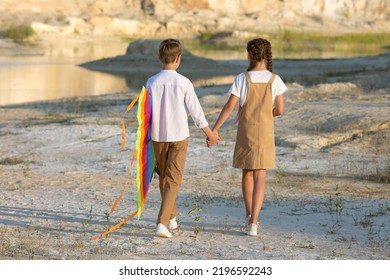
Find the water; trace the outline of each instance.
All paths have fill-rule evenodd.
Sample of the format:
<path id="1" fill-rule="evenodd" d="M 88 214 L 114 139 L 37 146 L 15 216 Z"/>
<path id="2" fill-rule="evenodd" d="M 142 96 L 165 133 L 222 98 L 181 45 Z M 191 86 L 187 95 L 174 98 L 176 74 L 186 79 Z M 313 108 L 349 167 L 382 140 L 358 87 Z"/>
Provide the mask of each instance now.
<path id="1" fill-rule="evenodd" d="M 35 56 L 0 56 L 0 105 L 8 105 L 56 99 L 98 95 L 116 92 L 122 92 L 128 90 L 124 78 L 113 75 L 87 70 L 77 66 L 78 64 L 92 60 L 124 54 L 128 43 L 114 43 L 99 46 L 93 45 L 70 46 L 69 49 L 65 46 L 53 48 L 45 51 L 45 55 Z"/>
<path id="2" fill-rule="evenodd" d="M 0 106 L 50 100 L 55 99 L 98 95 L 128 91 L 130 83 L 134 85 L 143 84 L 150 73 L 143 73 L 131 74 L 133 77 L 126 77 L 89 70 L 76 66 L 88 61 L 125 54 L 128 43 L 124 42 L 105 42 L 100 44 L 84 43 L 78 43 L 46 47 L 44 55 L 36 56 L 4 56 L 0 56 Z M 217 59 L 223 59 L 242 60 L 244 66 L 246 59 L 246 50 L 225 51 L 194 49 L 189 50 L 197 55 Z M 302 50 L 299 54 L 292 54 L 283 53 L 275 49 L 274 58 L 283 57 L 297 58 L 301 59 L 317 57 L 325 58 L 329 57 L 345 56 L 345 53 L 322 53 L 318 54 Z M 218 83 L 212 79 L 194 80 L 194 86 L 201 86 Z M 220 77 L 221 83 L 228 84 L 234 79 L 230 77 Z"/>
<path id="3" fill-rule="evenodd" d="M 140 72 L 128 77 L 88 70 L 84 68 L 76 66 L 82 63 L 103 58 L 112 57 L 125 54 L 128 43 L 124 42 L 116 42 L 112 43 L 96 44 L 75 43 L 68 45 L 64 45 L 52 46 L 44 50 L 44 55 L 28 56 L 0 56 L 0 106 L 42 101 L 64 98 L 70 98 L 84 96 L 90 96 L 135 90 L 135 88 L 129 89 L 129 84 L 138 89 L 154 71 L 149 73 Z M 215 53 L 211 52 L 209 56 L 217 59 L 229 57 L 231 59 L 243 58 L 240 54 L 232 56 L 231 54 L 223 56 L 220 52 Z M 197 52 L 197 54 L 207 56 L 207 52 Z M 202 81 L 197 81 L 195 85 L 203 85 Z"/>

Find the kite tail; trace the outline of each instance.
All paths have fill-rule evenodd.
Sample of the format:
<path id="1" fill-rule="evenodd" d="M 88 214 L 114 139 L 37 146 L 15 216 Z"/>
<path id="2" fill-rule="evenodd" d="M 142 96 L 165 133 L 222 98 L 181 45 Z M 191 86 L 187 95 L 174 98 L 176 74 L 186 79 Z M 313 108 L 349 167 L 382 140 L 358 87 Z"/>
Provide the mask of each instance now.
<path id="1" fill-rule="evenodd" d="M 128 173 L 126 177 L 126 181 L 125 182 L 122 193 L 120 195 L 116 200 L 112 206 L 110 212 L 111 214 L 114 211 L 117 205 L 122 198 L 128 187 L 129 179 L 130 176 L 132 172 L 132 169 L 134 161 L 137 155 L 136 151 L 133 155 Z"/>
<path id="2" fill-rule="evenodd" d="M 127 112 L 132 108 L 139 98 L 142 92 L 141 90 L 141 92 L 137 94 L 133 101 L 128 105 L 127 109 L 123 112 L 122 119 L 122 145 L 121 143 L 122 148 L 124 148 L 126 143 L 126 137 L 125 124 L 124 117 Z"/>
<path id="3" fill-rule="evenodd" d="M 136 215 L 137 215 L 138 211 L 137 209 L 135 212 L 134 212 L 126 218 L 121 221 L 121 222 L 114 226 L 109 229 L 103 233 L 97 236 L 93 237 L 92 236 L 92 240 L 97 240 L 106 237 L 108 234 L 117 229 L 126 223 L 130 220 Z"/>
<path id="4" fill-rule="evenodd" d="M 125 129 L 124 116 L 134 105 L 139 100 L 137 117 L 139 125 L 137 132 L 136 150 L 133 154 L 129 170 L 126 177 L 126 181 L 124 185 L 123 190 L 119 197 L 115 201 L 111 208 L 110 213 L 112 213 L 122 198 L 128 187 L 130 177 L 135 159 L 137 157 L 137 199 L 138 209 L 120 222 L 103 233 L 92 238 L 92 240 L 97 240 L 106 236 L 126 223 L 138 214 L 138 220 L 140 217 L 145 199 L 149 189 L 149 185 L 153 177 L 153 173 L 155 165 L 155 161 L 153 148 L 153 144 L 151 140 L 151 131 L 150 127 L 151 123 L 151 97 L 146 90 L 144 86 L 141 91 L 129 105 L 123 114 L 122 121 L 122 148 L 124 148 L 126 143 L 126 133 Z"/>
<path id="5" fill-rule="evenodd" d="M 116 200 L 112 206 L 110 212 L 111 213 L 114 211 L 117 205 L 122 198 L 128 187 L 129 178 L 131 174 L 134 161 L 137 155 L 137 152 L 134 152 L 131 162 L 130 166 L 123 189 L 123 190 L 121 194 Z M 142 91 L 136 95 L 136 96 L 128 106 L 126 110 L 123 112 L 122 119 L 122 141 L 121 145 L 123 149 L 124 148 L 126 143 L 126 135 L 125 122 L 124 118 L 126 113 L 131 109 L 138 100 L 142 92 Z"/>

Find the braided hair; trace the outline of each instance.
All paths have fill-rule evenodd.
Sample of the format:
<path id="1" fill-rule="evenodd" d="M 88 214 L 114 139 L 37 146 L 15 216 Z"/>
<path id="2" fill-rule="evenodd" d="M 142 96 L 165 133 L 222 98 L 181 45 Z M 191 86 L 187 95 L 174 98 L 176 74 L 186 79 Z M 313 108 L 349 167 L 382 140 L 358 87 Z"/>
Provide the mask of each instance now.
<path id="1" fill-rule="evenodd" d="M 247 71 L 251 71 L 255 67 L 257 63 L 263 60 L 265 60 L 266 64 L 268 70 L 272 72 L 272 55 L 271 44 L 268 40 L 260 38 L 259 38 L 251 40 L 247 43 L 247 47 L 246 48 L 250 58 L 249 67 L 248 65 Z"/>

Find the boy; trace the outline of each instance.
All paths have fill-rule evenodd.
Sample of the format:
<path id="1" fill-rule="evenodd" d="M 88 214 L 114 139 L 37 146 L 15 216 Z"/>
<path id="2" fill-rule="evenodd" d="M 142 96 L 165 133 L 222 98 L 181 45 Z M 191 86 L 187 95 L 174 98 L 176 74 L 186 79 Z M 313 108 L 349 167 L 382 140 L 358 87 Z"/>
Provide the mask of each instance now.
<path id="1" fill-rule="evenodd" d="M 147 90 L 152 97 L 152 138 L 157 165 L 157 172 L 159 175 L 159 187 L 162 200 L 157 222 L 156 236 L 168 238 L 173 237 L 169 230 L 176 229 L 178 226 L 176 220 L 176 199 L 182 179 L 185 164 L 189 135 L 188 118 L 187 114 L 190 114 L 196 126 L 202 129 L 207 136 L 209 145 L 215 144 L 219 141 L 219 137 L 211 131 L 193 87 L 189 79 L 176 72 L 181 62 L 182 47 L 179 41 L 174 39 L 168 39 L 161 42 L 159 48 L 159 59 L 162 64 L 163 68 L 159 73 L 149 78 L 146 85 Z"/>

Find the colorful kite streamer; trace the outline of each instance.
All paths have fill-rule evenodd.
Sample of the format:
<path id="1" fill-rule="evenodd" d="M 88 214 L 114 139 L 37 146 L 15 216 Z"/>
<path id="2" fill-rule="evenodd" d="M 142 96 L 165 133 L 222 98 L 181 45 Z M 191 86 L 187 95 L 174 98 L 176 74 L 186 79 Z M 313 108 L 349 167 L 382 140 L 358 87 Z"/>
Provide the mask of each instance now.
<path id="1" fill-rule="evenodd" d="M 116 225 L 112 227 L 102 234 L 91 239 L 96 240 L 104 237 L 111 232 L 123 225 L 130 220 L 136 215 L 140 218 L 146 197 L 148 193 L 150 183 L 152 179 L 156 163 L 154 154 L 153 145 L 151 138 L 152 106 L 152 98 L 144 86 L 141 91 L 129 105 L 123 115 L 122 122 L 122 148 L 125 147 L 126 141 L 126 134 L 125 129 L 124 116 L 134 105 L 138 101 L 138 109 L 137 113 L 138 125 L 136 145 L 136 150 L 133 155 L 122 193 L 116 200 L 111 208 L 110 213 L 114 211 L 117 205 L 122 198 L 128 187 L 129 178 L 131 174 L 134 161 L 137 157 L 136 179 L 137 189 L 137 201 L 138 209 Z"/>

